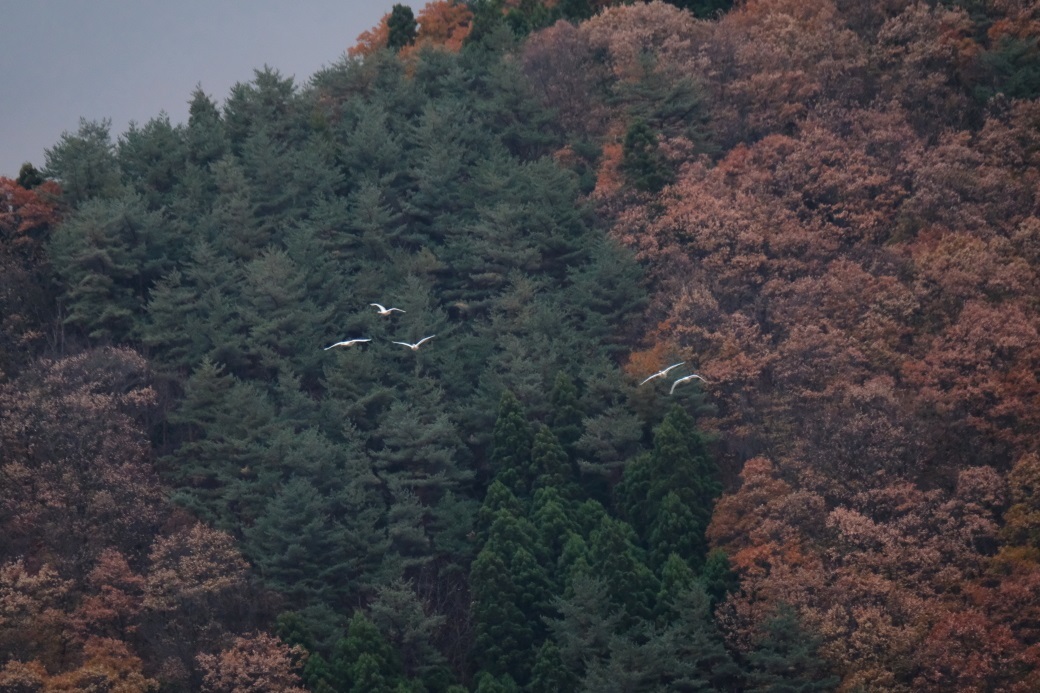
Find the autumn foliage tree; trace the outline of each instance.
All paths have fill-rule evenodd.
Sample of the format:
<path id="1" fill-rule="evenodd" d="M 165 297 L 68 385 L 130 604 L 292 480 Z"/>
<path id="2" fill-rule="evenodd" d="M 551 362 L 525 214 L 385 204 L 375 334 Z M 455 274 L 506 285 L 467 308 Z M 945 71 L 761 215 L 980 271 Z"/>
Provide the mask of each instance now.
<path id="1" fill-rule="evenodd" d="M 52 229 L 59 220 L 57 201 L 60 191 L 56 184 L 42 181 L 35 189 L 27 189 L 10 179 L 0 176 L 0 287 L 0 372 L 11 374 L 15 366 L 21 365 L 32 350 L 38 350 L 45 342 L 52 317 L 53 290 L 44 250 Z"/>

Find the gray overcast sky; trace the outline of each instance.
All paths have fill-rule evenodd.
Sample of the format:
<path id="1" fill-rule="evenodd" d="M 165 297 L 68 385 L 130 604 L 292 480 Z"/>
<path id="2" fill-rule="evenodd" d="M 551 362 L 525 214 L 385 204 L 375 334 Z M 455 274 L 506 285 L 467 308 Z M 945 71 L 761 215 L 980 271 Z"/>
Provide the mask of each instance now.
<path id="1" fill-rule="evenodd" d="M 142 124 L 165 111 L 175 123 L 186 121 L 188 100 L 197 84 L 220 104 L 224 102 L 233 83 L 251 81 L 254 69 L 269 65 L 302 85 L 321 67 L 338 61 L 360 33 L 374 26 L 392 6 L 395 0 L 61 0 L 0 0 L 3 34 L 0 44 L 0 174 L 15 178 L 22 163 L 28 161 L 42 169 L 45 149 L 55 145 L 64 131 L 76 132 L 80 116 L 92 120 L 111 118 L 113 142 L 132 120 Z M 426 0 L 403 1 L 417 13 Z"/>

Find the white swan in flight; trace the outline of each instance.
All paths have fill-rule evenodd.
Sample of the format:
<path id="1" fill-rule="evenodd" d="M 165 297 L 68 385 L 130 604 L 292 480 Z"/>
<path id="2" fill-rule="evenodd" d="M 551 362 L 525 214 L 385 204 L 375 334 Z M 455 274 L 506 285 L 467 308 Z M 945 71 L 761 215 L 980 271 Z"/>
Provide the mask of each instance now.
<path id="1" fill-rule="evenodd" d="M 404 342 L 393 341 L 392 343 L 402 345 L 408 347 L 414 351 L 418 350 L 419 346 L 425 342 L 431 339 L 437 335 L 431 335 L 424 338 L 413 344 Z"/>
<path id="2" fill-rule="evenodd" d="M 349 347 L 355 344 L 367 342 L 371 341 L 371 339 L 363 338 L 357 338 L 338 342 L 324 348 L 324 350 L 328 350 L 337 347 Z"/>
<path id="3" fill-rule="evenodd" d="M 674 382 L 670 390 L 670 394 L 674 393 L 674 390 L 677 385 L 683 382 L 688 381 L 692 379 L 698 379 L 705 383 L 705 384 L 709 384 L 708 381 L 701 376 L 697 374 L 692 374 L 678 379 Z"/>
<path id="4" fill-rule="evenodd" d="M 380 304 L 376 303 L 372 303 L 369 305 L 377 308 L 377 312 L 381 315 L 390 315 L 393 311 L 400 312 L 407 312 L 403 310 L 395 307 L 386 308 Z"/>
<path id="5" fill-rule="evenodd" d="M 686 362 L 679 362 L 663 369 L 657 372 L 645 379 L 639 383 L 640 386 L 653 379 L 667 374 L 671 370 L 679 366 L 684 364 Z"/>

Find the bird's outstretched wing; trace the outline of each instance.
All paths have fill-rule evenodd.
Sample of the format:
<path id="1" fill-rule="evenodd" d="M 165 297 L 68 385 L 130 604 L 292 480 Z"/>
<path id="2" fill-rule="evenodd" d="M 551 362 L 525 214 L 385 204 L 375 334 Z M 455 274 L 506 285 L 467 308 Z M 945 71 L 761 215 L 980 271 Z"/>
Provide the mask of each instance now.
<path id="1" fill-rule="evenodd" d="M 670 390 L 670 394 L 674 393 L 675 387 L 680 383 L 688 381 L 692 379 L 698 379 L 708 385 L 708 381 L 698 374 L 692 374 L 678 379 L 674 382 Z"/>
<path id="2" fill-rule="evenodd" d="M 653 379 L 664 375 L 663 371 L 659 371 L 651 375 L 639 383 L 640 386 Z"/>
<path id="3" fill-rule="evenodd" d="M 348 347 L 354 344 L 358 343 L 362 343 L 371 341 L 372 339 L 362 338 L 341 341 L 324 348 L 324 350 L 328 350 L 337 347 L 341 346 Z"/>
<path id="4" fill-rule="evenodd" d="M 431 335 L 426 337 L 425 337 L 417 342 L 415 345 L 417 347 L 436 336 L 437 335 Z"/>
<path id="5" fill-rule="evenodd" d="M 684 364 L 686 362 L 680 362 L 669 366 L 653 374 L 639 383 L 640 386 L 645 383 L 654 378 L 662 376 L 667 374 L 671 370 L 679 366 Z"/>

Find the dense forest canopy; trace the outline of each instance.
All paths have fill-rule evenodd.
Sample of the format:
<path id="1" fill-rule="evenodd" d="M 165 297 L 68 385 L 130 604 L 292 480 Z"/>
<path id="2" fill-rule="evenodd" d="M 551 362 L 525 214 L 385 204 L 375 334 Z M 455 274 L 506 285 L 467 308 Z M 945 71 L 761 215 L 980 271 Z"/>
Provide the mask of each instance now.
<path id="1" fill-rule="evenodd" d="M 221 691 L 1036 691 L 1040 681 L 1040 10 L 1024 0 L 655 2 L 438 0 L 416 8 L 398 4 L 336 62 L 301 84 L 265 67 L 220 100 L 196 90 L 186 124 L 161 116 L 113 134 L 107 122 L 86 121 L 0 187 L 0 666 L 0 690 Z"/>

